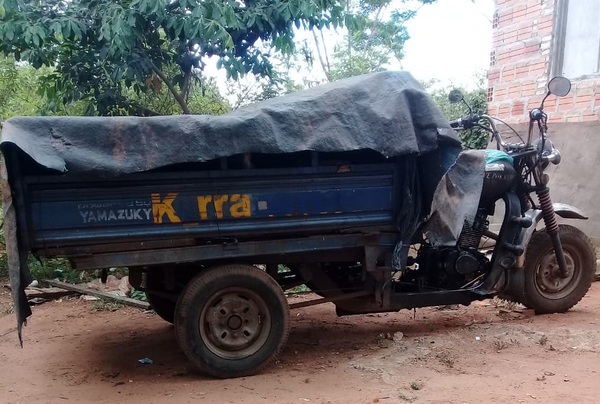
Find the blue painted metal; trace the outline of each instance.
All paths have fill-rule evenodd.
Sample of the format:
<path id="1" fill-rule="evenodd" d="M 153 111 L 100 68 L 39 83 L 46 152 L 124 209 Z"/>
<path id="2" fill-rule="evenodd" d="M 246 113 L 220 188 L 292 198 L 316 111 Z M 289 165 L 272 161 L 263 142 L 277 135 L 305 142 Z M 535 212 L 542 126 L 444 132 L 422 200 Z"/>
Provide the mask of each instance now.
<path id="1" fill-rule="evenodd" d="M 197 172 L 136 174 L 120 178 L 85 181 L 76 177 L 29 177 L 25 192 L 27 201 L 30 242 L 33 248 L 95 242 L 115 242 L 145 239 L 190 237 L 235 236 L 266 233 L 309 233 L 376 226 L 393 228 L 401 182 L 398 177 L 398 167 L 392 164 L 374 164 L 346 167 L 341 171 L 334 167 Z"/>

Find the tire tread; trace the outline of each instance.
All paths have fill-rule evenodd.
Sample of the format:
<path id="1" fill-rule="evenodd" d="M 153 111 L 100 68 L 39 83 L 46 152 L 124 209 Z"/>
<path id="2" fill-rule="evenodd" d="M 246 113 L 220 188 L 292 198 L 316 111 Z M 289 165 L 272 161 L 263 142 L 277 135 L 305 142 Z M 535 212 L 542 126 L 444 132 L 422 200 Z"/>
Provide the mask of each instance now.
<path id="1" fill-rule="evenodd" d="M 526 307 L 535 309 L 536 314 L 545 314 L 566 312 L 574 306 L 583 298 L 590 288 L 594 278 L 596 269 L 596 251 L 591 240 L 587 235 L 577 228 L 569 225 L 561 224 L 559 227 L 560 237 L 563 242 L 571 240 L 575 242 L 579 241 L 584 248 L 582 252 L 582 277 L 579 283 L 573 292 L 562 299 L 555 301 L 551 301 L 542 297 L 537 298 L 532 283 L 535 276 L 535 264 L 539 256 L 547 251 L 549 242 L 551 244 L 550 236 L 546 233 L 545 229 L 534 234 L 527 248 L 525 263 L 525 295 L 522 302 Z"/>
<path id="2" fill-rule="evenodd" d="M 217 378 L 243 377 L 259 373 L 274 362 L 286 344 L 290 333 L 289 307 L 286 298 L 278 283 L 267 273 L 253 266 L 237 264 L 228 264 L 207 269 L 192 279 L 184 289 L 178 300 L 175 315 L 175 331 L 180 347 L 193 364 L 202 372 Z M 234 371 L 223 369 L 219 369 L 207 363 L 195 352 L 186 330 L 186 313 L 197 296 L 216 282 L 221 283 L 228 278 L 258 282 L 267 286 L 279 302 L 284 311 L 283 321 L 282 336 L 274 350 L 268 358 L 257 366 L 250 369 L 241 369 Z"/>

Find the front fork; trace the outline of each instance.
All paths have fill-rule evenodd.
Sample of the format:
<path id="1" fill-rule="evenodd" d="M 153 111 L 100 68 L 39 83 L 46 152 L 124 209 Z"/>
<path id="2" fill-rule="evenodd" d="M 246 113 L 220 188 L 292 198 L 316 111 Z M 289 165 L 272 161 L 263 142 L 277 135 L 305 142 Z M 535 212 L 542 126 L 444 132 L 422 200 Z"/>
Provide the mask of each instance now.
<path id="1" fill-rule="evenodd" d="M 545 185 L 538 185 L 536 192 L 546 228 L 546 231 L 550 236 L 557 260 L 559 268 L 559 276 L 564 279 L 570 275 L 566 262 L 564 252 L 559 234 L 559 229 L 553 205 L 550 196 L 549 188 Z"/>

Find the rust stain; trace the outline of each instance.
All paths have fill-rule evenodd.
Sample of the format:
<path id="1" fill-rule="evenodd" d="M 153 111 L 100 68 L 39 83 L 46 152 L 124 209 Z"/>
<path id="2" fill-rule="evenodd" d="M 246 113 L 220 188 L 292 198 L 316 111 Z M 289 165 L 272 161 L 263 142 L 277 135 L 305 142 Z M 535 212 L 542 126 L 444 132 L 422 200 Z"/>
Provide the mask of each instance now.
<path id="1" fill-rule="evenodd" d="M 112 153 L 113 159 L 118 162 L 123 162 L 126 157 L 126 150 L 124 142 L 125 140 L 123 129 L 121 126 L 121 122 L 116 121 L 118 122 L 114 125 L 115 129 L 112 134 L 113 146 Z"/>

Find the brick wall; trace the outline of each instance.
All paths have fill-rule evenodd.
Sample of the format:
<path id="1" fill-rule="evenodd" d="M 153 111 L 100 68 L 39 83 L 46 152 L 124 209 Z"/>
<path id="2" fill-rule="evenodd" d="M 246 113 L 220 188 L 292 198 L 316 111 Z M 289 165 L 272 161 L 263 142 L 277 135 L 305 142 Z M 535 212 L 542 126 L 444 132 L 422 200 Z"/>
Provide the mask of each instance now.
<path id="1" fill-rule="evenodd" d="M 527 111 L 538 106 L 546 91 L 546 85 L 549 78 L 554 25 L 556 0 L 496 0 L 496 11 L 493 22 L 493 42 L 488 75 L 488 113 L 512 123 L 523 123 L 528 121 Z M 600 108 L 600 80 L 581 80 L 574 82 L 570 95 L 562 98 L 550 97 L 546 100 L 544 110 L 548 113 L 550 122 L 572 122 L 597 121 Z"/>
<path id="2" fill-rule="evenodd" d="M 527 112 L 538 105 L 546 92 L 546 86 L 551 69 L 552 54 L 556 45 L 554 29 L 557 0 L 496 0 L 496 14 L 494 19 L 493 42 L 488 79 L 488 112 L 512 124 L 518 123 L 517 129 L 524 133 L 528 119 Z M 597 156 L 600 149 L 600 123 L 598 113 L 600 109 L 600 79 L 573 80 L 572 92 L 566 97 L 560 98 L 550 96 L 546 101 L 544 108 L 553 124 L 548 129 L 554 145 L 561 151 L 563 160 L 559 166 L 550 165 L 546 172 L 550 174 L 550 187 L 553 201 L 571 204 L 586 212 L 590 220 L 569 223 L 582 229 L 591 237 L 600 240 L 600 205 L 597 201 L 597 191 L 600 187 L 600 176 L 590 175 L 597 170 Z M 573 2 L 583 0 L 569 0 Z"/>

